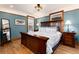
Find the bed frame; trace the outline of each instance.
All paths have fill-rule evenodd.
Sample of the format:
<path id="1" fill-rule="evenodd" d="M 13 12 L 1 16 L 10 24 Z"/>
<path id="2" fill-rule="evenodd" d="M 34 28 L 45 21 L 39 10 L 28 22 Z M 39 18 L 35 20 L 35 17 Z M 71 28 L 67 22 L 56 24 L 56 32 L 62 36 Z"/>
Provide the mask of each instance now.
<path id="1" fill-rule="evenodd" d="M 26 33 L 21 32 L 21 44 L 22 44 L 28 48 L 34 53 L 39 54 L 46 54 L 46 45 L 47 41 L 49 38 L 48 37 L 38 36 L 35 35 L 33 36 Z M 55 20 L 43 22 L 41 22 L 41 26 L 44 27 L 50 27 L 52 22 L 52 24 L 60 23 L 60 27 L 59 28 L 60 30 L 58 31 L 63 32 L 63 28 L 62 24 L 63 26 L 64 16 L 64 11 L 62 11 L 64 10 L 53 13 L 49 14 L 49 18 L 50 20 L 50 16 L 53 14 L 61 13 L 62 17 L 61 15 L 61 18 L 58 18 L 61 20 Z M 57 45 L 56 45 L 52 48 L 53 50 L 52 54 L 53 52 L 54 54 L 54 52 L 59 45 L 60 43 L 59 41 Z M 62 39 L 63 38 L 60 38 L 60 42 Z"/>
<path id="2" fill-rule="evenodd" d="M 26 33 L 21 32 L 21 44 L 22 44 L 31 50 L 33 53 L 38 54 L 45 54 L 46 52 L 46 43 L 49 38 L 41 36 L 39 36 L 39 37 L 35 35 L 33 36 Z"/>
<path id="3" fill-rule="evenodd" d="M 30 35 L 26 33 L 21 32 L 21 44 L 22 44 L 26 47 L 30 49 L 33 53 L 38 54 L 46 54 L 46 45 L 47 41 L 49 38 L 48 37 L 38 36 L 35 35 L 35 36 Z M 59 45 L 61 41 L 61 38 L 59 43 L 58 41 L 58 44 L 56 45 L 52 48 L 53 52 L 51 53 L 55 53 L 54 52 Z"/>

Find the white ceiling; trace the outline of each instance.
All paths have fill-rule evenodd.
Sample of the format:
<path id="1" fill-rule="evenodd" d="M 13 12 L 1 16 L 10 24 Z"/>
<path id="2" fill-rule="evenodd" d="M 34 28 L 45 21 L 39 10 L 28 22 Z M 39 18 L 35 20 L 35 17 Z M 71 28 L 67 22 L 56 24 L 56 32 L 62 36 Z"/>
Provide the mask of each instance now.
<path id="1" fill-rule="evenodd" d="M 40 17 L 45 16 L 50 14 L 48 13 L 50 13 L 61 10 L 65 10 L 65 11 L 74 9 L 79 8 L 79 4 L 74 4 L 76 5 L 72 4 L 42 4 L 40 5 L 44 8 L 42 10 L 38 12 L 34 7 L 37 5 L 35 4 L 1 4 L 0 7 L 2 7 L 14 9 L 22 12 L 22 13 L 26 13 L 24 14 L 28 15 L 26 14 L 31 15 L 35 17 Z M 12 8 L 9 6 L 13 5 L 15 7 Z"/>

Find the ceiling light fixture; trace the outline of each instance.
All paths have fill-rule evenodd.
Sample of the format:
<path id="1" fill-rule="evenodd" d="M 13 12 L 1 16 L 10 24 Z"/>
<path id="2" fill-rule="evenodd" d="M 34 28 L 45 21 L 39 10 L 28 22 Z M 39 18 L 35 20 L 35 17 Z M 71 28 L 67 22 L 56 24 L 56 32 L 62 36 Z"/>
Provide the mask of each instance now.
<path id="1" fill-rule="evenodd" d="M 15 6 L 11 5 L 10 4 L 10 8 L 13 8 Z"/>
<path id="2" fill-rule="evenodd" d="M 40 4 L 37 4 L 35 7 L 36 10 L 39 11 L 43 8 L 42 7 Z"/>

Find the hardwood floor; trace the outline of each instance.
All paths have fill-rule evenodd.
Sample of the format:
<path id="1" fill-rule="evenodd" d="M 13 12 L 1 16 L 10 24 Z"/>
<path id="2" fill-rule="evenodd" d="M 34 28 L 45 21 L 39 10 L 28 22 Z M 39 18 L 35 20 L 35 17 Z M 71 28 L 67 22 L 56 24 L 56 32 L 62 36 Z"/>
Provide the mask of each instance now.
<path id="1" fill-rule="evenodd" d="M 61 45 L 56 49 L 55 54 L 79 54 L 79 46 L 77 44 L 75 48 L 69 47 L 70 46 Z"/>
<path id="2" fill-rule="evenodd" d="M 22 45 L 20 39 L 16 39 L 18 40 L 15 40 L 11 42 L 7 43 L 2 46 L 0 46 L 0 54 L 33 54 L 29 49 Z M 78 54 L 79 52 L 79 46 L 77 44 L 76 48 L 69 47 L 64 45 L 61 45 L 56 49 L 55 54 Z"/>
<path id="3" fill-rule="evenodd" d="M 19 39 L 15 40 L 13 40 L 13 41 L 3 45 L 3 46 L 0 47 L 0 54 L 32 54 L 32 53 L 29 49 L 25 47 L 21 44 L 21 40 Z"/>

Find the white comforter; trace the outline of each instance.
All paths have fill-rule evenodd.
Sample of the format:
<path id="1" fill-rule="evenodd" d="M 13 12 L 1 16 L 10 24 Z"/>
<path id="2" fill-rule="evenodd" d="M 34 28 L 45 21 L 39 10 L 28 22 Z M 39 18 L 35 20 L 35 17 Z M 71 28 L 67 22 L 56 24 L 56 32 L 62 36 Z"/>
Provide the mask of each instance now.
<path id="1" fill-rule="evenodd" d="M 36 35 L 40 36 L 38 35 L 48 37 L 49 39 L 46 44 L 46 52 L 47 54 L 51 54 L 53 52 L 52 48 L 60 41 L 61 33 L 57 31 L 58 32 L 52 32 L 54 33 L 48 32 L 49 33 L 45 32 L 41 32 L 37 31 L 39 32 L 34 32 L 30 31 L 29 33 L 28 31 L 28 34 L 32 35 Z"/>

